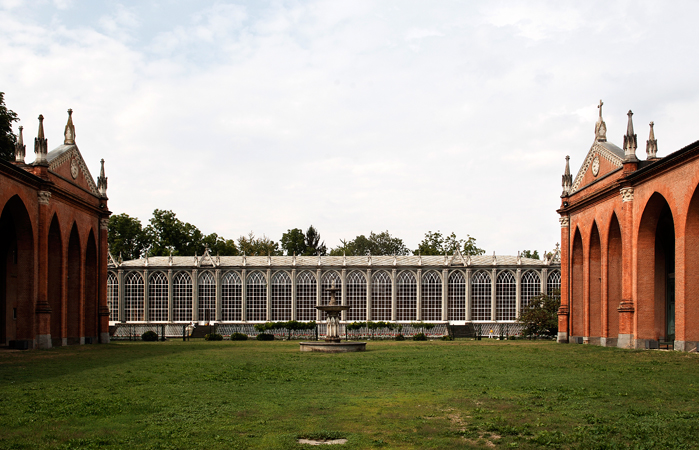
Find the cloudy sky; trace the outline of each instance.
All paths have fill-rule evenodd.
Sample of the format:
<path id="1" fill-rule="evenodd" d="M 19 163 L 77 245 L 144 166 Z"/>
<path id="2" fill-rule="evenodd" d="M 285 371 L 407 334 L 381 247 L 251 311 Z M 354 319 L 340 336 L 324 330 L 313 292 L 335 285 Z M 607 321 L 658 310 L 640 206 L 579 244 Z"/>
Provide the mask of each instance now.
<path id="1" fill-rule="evenodd" d="M 202 230 L 232 239 L 252 231 L 278 240 L 287 228 L 316 226 L 330 248 L 339 245 L 339 239 L 386 230 L 414 249 L 427 230 L 474 236 L 487 253 L 514 254 L 521 249 L 552 249 L 561 236 L 556 214 L 565 155 L 569 154 L 575 173 L 593 140 L 598 100 L 603 99 L 608 139 L 621 147 L 628 111 L 632 108 L 639 144 L 647 139 L 649 122 L 653 119 L 661 156 L 697 140 L 699 60 L 697 56 L 699 2 L 590 1 L 465 2 L 461 1 L 188 1 L 0 0 L 0 91 L 6 92 L 6 105 L 19 114 L 28 142 L 36 134 L 37 116 L 43 113 L 50 149 L 62 143 L 67 108 L 73 108 L 77 143 L 93 174 L 98 175 L 100 157 L 106 160 L 111 211 L 149 220 L 153 209 L 170 209 Z M 639 145 L 639 155 L 645 157 L 645 145 Z"/>

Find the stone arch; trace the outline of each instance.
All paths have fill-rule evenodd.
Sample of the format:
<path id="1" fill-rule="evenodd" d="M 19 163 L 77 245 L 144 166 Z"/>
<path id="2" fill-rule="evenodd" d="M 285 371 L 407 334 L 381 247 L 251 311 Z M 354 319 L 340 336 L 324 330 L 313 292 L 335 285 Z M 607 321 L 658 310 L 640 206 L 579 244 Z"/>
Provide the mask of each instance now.
<path id="1" fill-rule="evenodd" d="M 51 311 L 51 330 L 52 346 L 58 346 L 63 345 L 64 330 L 63 329 L 63 319 L 64 315 L 63 304 L 63 289 L 65 277 L 63 273 L 63 250 L 64 252 L 62 233 L 57 215 L 53 215 L 49 229 L 48 240 L 48 275 L 47 298 Z"/>
<path id="2" fill-rule="evenodd" d="M 622 299 L 622 238 L 620 225 L 616 213 L 612 213 L 609 227 L 607 243 L 607 324 L 606 337 L 616 339 L 619 332 L 619 317 L 618 308 Z"/>
<path id="3" fill-rule="evenodd" d="M 0 345 L 5 345 L 11 340 L 28 340 L 34 338 L 34 261 L 34 242 L 33 227 L 27 209 L 19 196 L 14 195 L 5 205 L 0 216 Z"/>
<path id="4" fill-rule="evenodd" d="M 91 229 L 88 235 L 85 254 L 85 281 L 84 286 L 85 292 L 84 299 L 84 319 L 85 323 L 84 332 L 84 337 L 92 338 L 93 342 L 97 342 L 98 332 L 98 308 L 99 304 L 98 291 L 98 271 L 97 248 L 93 230 Z"/>
<path id="5" fill-rule="evenodd" d="M 570 324 L 570 336 L 584 336 L 584 332 L 583 328 L 584 322 L 584 307 L 583 270 L 583 243 L 580 229 L 576 228 L 574 235 L 571 256 L 571 280 L 570 315 L 571 319 Z"/>
<path id="6" fill-rule="evenodd" d="M 69 238 L 67 257 L 67 273 L 66 324 L 67 336 L 69 345 L 80 343 L 82 323 L 81 313 L 83 300 L 82 297 L 82 255 L 80 241 L 77 224 L 73 223 Z"/>
<path id="7" fill-rule="evenodd" d="M 697 347 L 699 339 L 699 327 L 686 325 L 690 323 L 696 323 L 696 312 L 699 307 L 699 186 L 696 186 L 688 207 L 685 227 L 684 248 L 684 301 L 683 308 L 678 308 L 677 317 L 678 326 L 677 339 L 685 343 L 683 350 L 690 350 Z"/>
<path id="8" fill-rule="evenodd" d="M 650 198 L 644 207 L 639 226 L 637 241 L 637 264 L 636 339 L 649 340 L 657 340 L 661 338 L 674 338 L 674 324 L 675 314 L 674 307 L 675 287 L 674 283 L 675 259 L 675 234 L 673 214 L 667 201 L 662 195 L 656 192 Z"/>
<path id="9" fill-rule="evenodd" d="M 601 242 L 599 230 L 596 222 L 593 222 L 589 240 L 588 262 L 589 272 L 588 288 L 589 296 L 588 323 L 588 329 L 589 333 L 584 334 L 587 336 L 599 338 L 602 334 L 602 311 L 601 262 Z"/>

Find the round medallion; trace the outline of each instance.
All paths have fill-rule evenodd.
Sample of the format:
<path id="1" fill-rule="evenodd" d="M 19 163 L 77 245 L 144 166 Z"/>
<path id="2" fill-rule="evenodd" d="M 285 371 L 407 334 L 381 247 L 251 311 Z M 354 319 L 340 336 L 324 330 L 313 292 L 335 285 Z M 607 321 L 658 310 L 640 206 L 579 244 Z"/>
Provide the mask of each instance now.
<path id="1" fill-rule="evenodd" d="M 78 164 L 76 159 L 72 159 L 71 162 L 71 167 L 70 169 L 72 178 L 75 179 L 77 178 L 79 171 Z"/>
<path id="2" fill-rule="evenodd" d="M 597 156 L 596 155 L 592 163 L 592 172 L 595 177 L 598 175 L 600 166 L 599 157 Z"/>

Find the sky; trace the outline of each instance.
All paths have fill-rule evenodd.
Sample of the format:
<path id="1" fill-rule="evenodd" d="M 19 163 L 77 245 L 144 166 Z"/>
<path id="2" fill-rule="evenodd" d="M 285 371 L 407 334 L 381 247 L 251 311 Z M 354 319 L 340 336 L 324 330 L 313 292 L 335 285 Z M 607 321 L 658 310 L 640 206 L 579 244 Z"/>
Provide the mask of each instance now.
<path id="1" fill-rule="evenodd" d="M 686 1 L 467 1 L 192 1 L 0 0 L 0 90 L 25 129 L 28 162 L 33 160 L 32 138 L 36 135 L 38 114 L 43 114 L 49 150 L 62 144 L 67 109 L 72 107 L 77 144 L 94 178 L 99 174 L 99 159 L 105 159 L 110 211 L 136 217 L 146 224 L 155 208 L 174 211 L 180 219 L 231 240 L 252 232 L 278 240 L 287 229 L 315 226 L 330 249 L 358 235 L 387 230 L 414 250 L 428 230 L 472 237 L 489 254 L 512 255 L 523 249 L 552 250 L 561 239 L 557 213 L 566 154 L 574 176 L 593 142 L 598 100 L 603 99 L 608 140 L 621 147 L 630 108 L 639 142 L 638 155 L 644 159 L 650 121 L 654 121 L 660 157 L 699 140 L 695 127 L 699 110 L 698 3 Z"/>

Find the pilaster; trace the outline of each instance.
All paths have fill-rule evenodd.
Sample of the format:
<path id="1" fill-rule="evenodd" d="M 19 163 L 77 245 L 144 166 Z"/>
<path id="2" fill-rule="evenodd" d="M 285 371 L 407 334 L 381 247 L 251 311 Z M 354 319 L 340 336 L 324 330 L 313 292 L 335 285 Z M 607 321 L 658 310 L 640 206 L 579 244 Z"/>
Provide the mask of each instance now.
<path id="1" fill-rule="evenodd" d="M 144 311 L 142 320 L 149 322 L 151 319 L 149 309 L 149 271 L 146 267 L 143 272 L 144 282 L 144 289 L 143 293 L 144 297 L 143 301 L 144 307 Z"/>
<path id="2" fill-rule="evenodd" d="M 97 272 L 98 282 L 97 292 L 98 312 L 98 338 L 100 343 L 110 343 L 109 324 L 109 308 L 107 303 L 108 253 L 108 229 L 109 219 L 105 216 L 99 220 L 98 242 L 99 240 L 98 259 L 98 274 Z"/>
<path id="3" fill-rule="evenodd" d="M 199 285 L 198 280 L 198 269 L 193 269 L 191 273 L 192 279 L 192 321 L 198 322 L 199 318 L 198 303 L 199 305 L 198 293 L 199 289 L 198 288 Z"/>
<path id="4" fill-rule="evenodd" d="M 496 321 L 497 319 L 496 310 L 497 312 L 497 290 L 496 292 L 497 284 L 497 269 L 492 269 L 491 274 L 491 321 Z"/>
<path id="5" fill-rule="evenodd" d="M 295 268 L 291 270 L 292 288 L 292 294 L 291 292 L 292 297 L 291 302 L 292 300 L 291 314 L 292 320 L 297 320 L 298 316 L 297 315 L 297 271 Z"/>
<path id="6" fill-rule="evenodd" d="M 266 321 L 271 321 L 271 269 L 268 268 L 266 272 Z"/>
<path id="7" fill-rule="evenodd" d="M 316 272 L 316 284 L 317 288 L 316 297 L 316 305 L 319 306 L 321 305 L 322 291 L 321 277 L 322 277 L 321 269 L 319 267 Z M 321 311 L 316 309 L 316 316 L 317 318 L 315 322 L 320 323 L 322 317 L 321 315 Z"/>
<path id="8" fill-rule="evenodd" d="M 515 273 L 516 285 L 516 319 L 520 318 L 521 306 L 522 308 L 521 289 L 521 285 L 522 273 L 521 268 L 517 268 Z"/>
<path id="9" fill-rule="evenodd" d="M 449 272 L 446 268 L 442 270 L 442 308 L 441 321 L 448 321 L 448 282 Z"/>
<path id="10" fill-rule="evenodd" d="M 472 271 L 469 267 L 466 271 L 466 313 L 465 317 L 467 322 L 472 322 L 472 312 L 471 314 L 472 306 L 472 290 L 471 283 L 472 275 Z"/>
<path id="11" fill-rule="evenodd" d="M 561 305 L 558 311 L 558 331 L 557 342 L 562 343 L 567 343 L 569 339 L 569 318 L 570 292 L 570 237 L 569 216 L 563 215 L 559 220 L 561 227 Z"/>
<path id="12" fill-rule="evenodd" d="M 633 348 L 635 345 L 634 333 L 635 305 L 633 294 L 634 272 L 633 267 L 633 242 L 634 218 L 633 213 L 634 187 L 627 186 L 620 189 L 620 194 L 622 198 L 622 264 L 622 299 L 618 308 L 619 316 L 619 334 L 617 343 L 618 347 L 625 348 Z"/>
<path id="13" fill-rule="evenodd" d="M 247 320 L 247 276 L 246 269 L 243 267 L 241 270 L 241 321 L 246 322 Z"/>
<path id="14" fill-rule="evenodd" d="M 169 268 L 167 272 L 168 288 L 168 320 L 174 322 L 173 305 L 173 270 Z"/>
<path id="15" fill-rule="evenodd" d="M 38 330 L 37 335 L 38 339 L 37 346 L 43 349 L 47 349 L 52 347 L 51 325 L 51 315 L 52 311 L 48 301 L 48 251 L 49 215 L 49 204 L 51 193 L 47 191 L 38 191 L 38 262 L 37 266 L 38 270 L 38 285 L 35 309 L 36 318 Z"/>
<path id="16" fill-rule="evenodd" d="M 422 321 L 422 269 L 418 268 L 416 271 L 416 291 L 417 289 L 416 296 L 416 317 L 417 321 Z"/>
<path id="17" fill-rule="evenodd" d="M 217 268 L 214 275 L 215 277 L 215 321 L 218 322 L 222 320 L 222 301 L 221 274 L 221 270 Z"/>
<path id="18" fill-rule="evenodd" d="M 347 291 L 346 286 L 347 272 L 344 267 L 341 271 L 341 293 L 342 297 L 341 300 L 341 304 L 347 306 L 347 297 L 346 295 Z M 341 320 L 346 321 L 347 319 L 347 311 L 342 311 Z"/>
<path id="19" fill-rule="evenodd" d="M 395 321 L 397 316 L 396 317 L 397 303 L 397 287 L 396 282 L 397 274 L 397 270 L 394 268 L 391 273 L 392 291 L 391 315 L 391 321 Z"/>
<path id="20" fill-rule="evenodd" d="M 366 310 L 366 320 L 367 322 L 372 320 L 371 314 L 372 294 L 372 269 L 367 269 L 367 287 Z"/>

